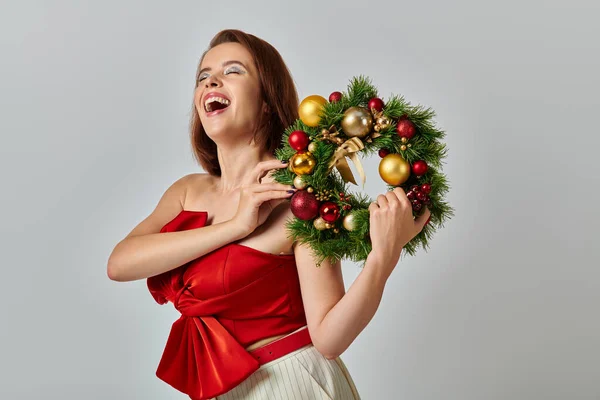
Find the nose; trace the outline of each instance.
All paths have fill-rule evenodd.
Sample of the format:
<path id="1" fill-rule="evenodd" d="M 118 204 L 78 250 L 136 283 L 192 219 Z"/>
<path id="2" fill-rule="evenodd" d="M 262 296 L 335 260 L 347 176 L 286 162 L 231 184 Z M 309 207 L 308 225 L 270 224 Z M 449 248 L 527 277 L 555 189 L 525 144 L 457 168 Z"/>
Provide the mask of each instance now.
<path id="1" fill-rule="evenodd" d="M 220 86 L 220 82 L 216 77 L 215 75 L 211 75 L 205 79 L 205 86 L 206 88 L 211 87 L 216 87 Z"/>

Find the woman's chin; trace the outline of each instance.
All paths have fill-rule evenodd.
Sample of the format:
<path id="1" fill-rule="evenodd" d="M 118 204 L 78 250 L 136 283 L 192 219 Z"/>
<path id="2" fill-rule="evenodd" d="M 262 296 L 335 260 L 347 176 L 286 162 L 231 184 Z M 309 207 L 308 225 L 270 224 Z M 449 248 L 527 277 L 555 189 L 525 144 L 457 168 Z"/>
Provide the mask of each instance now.
<path id="1" fill-rule="evenodd" d="M 234 139 L 239 140 L 239 135 L 235 135 L 235 131 L 231 127 L 223 126 L 209 126 L 211 127 L 204 126 L 204 129 L 208 137 L 215 142 L 222 141 L 225 139 Z"/>
<path id="2" fill-rule="evenodd" d="M 244 129 L 243 130 L 238 127 L 226 126 L 220 126 L 218 127 L 212 126 L 210 127 L 204 127 L 207 136 L 217 144 L 232 143 L 239 144 L 241 143 L 250 144 L 252 140 L 253 134 L 250 132 Z"/>

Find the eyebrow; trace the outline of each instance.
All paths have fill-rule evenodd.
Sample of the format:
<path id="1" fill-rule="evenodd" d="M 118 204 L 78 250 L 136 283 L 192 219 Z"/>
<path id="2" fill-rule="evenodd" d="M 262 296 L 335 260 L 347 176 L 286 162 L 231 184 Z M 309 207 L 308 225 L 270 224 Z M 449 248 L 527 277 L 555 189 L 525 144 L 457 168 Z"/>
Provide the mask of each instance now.
<path id="1" fill-rule="evenodd" d="M 233 64 L 239 64 L 243 66 L 246 70 L 248 69 L 245 64 L 240 61 L 236 60 L 231 60 L 223 62 L 222 66 L 224 67 Z M 199 76 L 204 72 L 209 71 L 212 69 L 210 67 L 206 67 L 199 71 L 198 76 Z"/>

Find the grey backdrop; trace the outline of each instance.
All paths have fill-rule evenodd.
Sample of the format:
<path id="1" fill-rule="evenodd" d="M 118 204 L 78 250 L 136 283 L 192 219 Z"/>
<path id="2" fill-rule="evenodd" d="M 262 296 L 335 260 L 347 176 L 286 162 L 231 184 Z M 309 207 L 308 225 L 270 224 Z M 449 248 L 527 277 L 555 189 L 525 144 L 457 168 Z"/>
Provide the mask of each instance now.
<path id="1" fill-rule="evenodd" d="M 301 97 L 344 89 L 350 77 L 361 73 L 371 76 L 385 98 L 395 92 L 436 110 L 438 126 L 446 131 L 449 154 L 444 171 L 453 185 L 448 200 L 457 214 L 433 239 L 431 251 L 401 261 L 388 282 L 378 313 L 343 356 L 363 399 L 600 399 L 600 354 L 598 224 L 598 134 L 599 6 L 595 1 L 409 2 L 258 2 L 116 1 L 109 2 L 23 1 L 3 2 L 0 14 L 1 72 L 0 166 L 1 182 L 2 310 L 0 336 L 0 399 L 187 399 L 154 376 L 171 324 L 178 316 L 172 305 L 158 306 L 147 292 L 144 280 L 120 284 L 106 278 L 106 261 L 115 244 L 152 210 L 165 189 L 180 176 L 200 170 L 191 157 L 187 128 L 197 61 L 213 35 L 223 28 L 238 28 L 262 37 L 278 48 L 291 69 Z M 368 159 L 366 192 L 373 197 L 386 189 L 377 172 L 377 158 Z M 359 272 L 356 264 L 344 262 L 344 279 L 348 288 Z"/>

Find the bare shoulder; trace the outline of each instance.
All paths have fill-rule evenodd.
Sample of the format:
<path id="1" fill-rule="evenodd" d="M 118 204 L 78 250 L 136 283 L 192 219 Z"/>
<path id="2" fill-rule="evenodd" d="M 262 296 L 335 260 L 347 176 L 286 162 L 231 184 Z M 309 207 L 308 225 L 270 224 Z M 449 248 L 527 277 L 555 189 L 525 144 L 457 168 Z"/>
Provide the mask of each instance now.
<path id="1" fill-rule="evenodd" d="M 174 218 L 184 209 L 185 199 L 187 194 L 188 188 L 195 179 L 198 179 L 197 175 L 204 175 L 195 173 L 186 175 L 178 179 L 169 186 L 159 200 L 154 210 L 131 231 L 126 237 L 130 237 L 150 234 L 160 232 L 163 226 Z"/>

